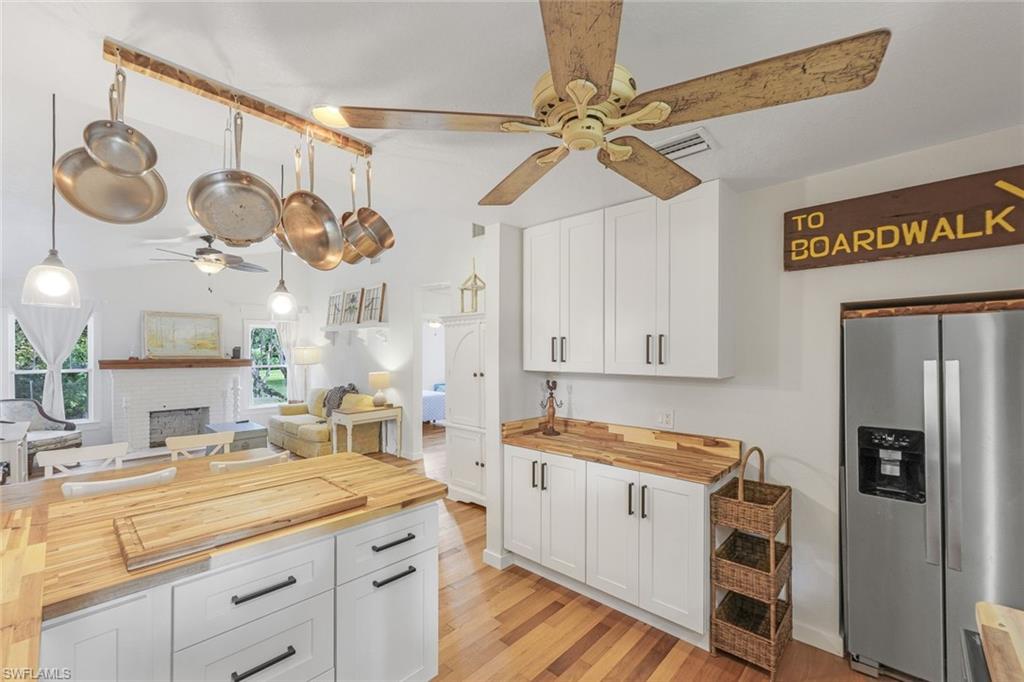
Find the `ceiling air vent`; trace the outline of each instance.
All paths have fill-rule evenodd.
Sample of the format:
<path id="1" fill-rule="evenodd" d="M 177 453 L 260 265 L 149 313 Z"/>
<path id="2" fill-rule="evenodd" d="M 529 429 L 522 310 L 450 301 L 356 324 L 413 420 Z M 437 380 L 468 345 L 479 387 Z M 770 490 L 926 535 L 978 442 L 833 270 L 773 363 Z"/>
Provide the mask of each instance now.
<path id="1" fill-rule="evenodd" d="M 711 149 L 710 137 L 702 127 L 680 136 L 654 148 L 662 155 L 674 161 Z"/>
<path id="2" fill-rule="evenodd" d="M 480 224 L 472 223 L 472 237 L 474 238 L 484 236 L 485 232 L 485 226 Z"/>

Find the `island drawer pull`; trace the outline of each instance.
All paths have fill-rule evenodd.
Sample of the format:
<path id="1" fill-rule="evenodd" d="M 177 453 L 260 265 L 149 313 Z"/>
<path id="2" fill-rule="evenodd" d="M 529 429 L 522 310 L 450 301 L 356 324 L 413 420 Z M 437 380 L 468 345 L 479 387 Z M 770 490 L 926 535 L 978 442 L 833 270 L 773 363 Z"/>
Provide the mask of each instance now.
<path id="1" fill-rule="evenodd" d="M 384 544 L 382 545 L 372 545 L 371 548 L 373 552 L 380 552 L 397 546 L 415 539 L 416 535 L 410 532 L 406 536 Z"/>
<path id="2" fill-rule="evenodd" d="M 233 605 L 238 605 L 292 585 L 297 584 L 297 579 L 293 576 L 288 576 L 287 579 L 279 583 L 261 589 L 242 596 L 235 595 L 230 598 Z"/>
<path id="3" fill-rule="evenodd" d="M 375 580 L 371 582 L 376 589 L 415 573 L 417 569 L 415 566 L 409 566 L 406 570 L 380 581 Z"/>
<path id="4" fill-rule="evenodd" d="M 280 662 L 296 654 L 296 650 L 293 646 L 289 645 L 284 653 L 278 655 L 241 673 L 235 672 L 231 673 L 232 682 L 238 682 L 259 673 Z"/>

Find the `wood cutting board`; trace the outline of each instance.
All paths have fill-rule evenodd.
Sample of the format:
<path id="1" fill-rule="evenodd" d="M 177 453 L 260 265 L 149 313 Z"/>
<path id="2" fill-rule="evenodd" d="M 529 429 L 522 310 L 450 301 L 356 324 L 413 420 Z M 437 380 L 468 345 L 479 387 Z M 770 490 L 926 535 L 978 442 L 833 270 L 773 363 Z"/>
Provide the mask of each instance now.
<path id="1" fill-rule="evenodd" d="M 245 492 L 235 492 L 224 496 L 164 509 L 114 518 L 114 528 L 127 570 L 131 571 L 321 517 L 332 515 L 365 505 L 367 498 L 321 477 L 309 478 Z"/>
<path id="2" fill-rule="evenodd" d="M 1024 679 L 1024 611 L 988 602 L 977 602 L 976 607 L 976 618 L 992 682 L 1018 682 Z"/>

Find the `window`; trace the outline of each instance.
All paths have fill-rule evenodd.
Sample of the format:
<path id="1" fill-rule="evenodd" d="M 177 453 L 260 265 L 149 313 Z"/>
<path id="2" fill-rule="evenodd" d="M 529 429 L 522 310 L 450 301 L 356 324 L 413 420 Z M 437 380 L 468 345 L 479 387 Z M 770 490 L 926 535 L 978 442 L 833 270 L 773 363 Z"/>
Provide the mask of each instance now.
<path id="1" fill-rule="evenodd" d="M 70 355 L 62 367 L 62 382 L 65 416 L 69 420 L 89 420 L 91 413 L 93 351 L 91 318 L 77 341 Z M 29 398 L 41 401 L 46 369 L 46 364 L 31 345 L 17 320 L 12 318 L 14 343 L 12 345 L 14 356 L 12 361 L 14 385 L 14 396 L 18 398 Z"/>
<path id="2" fill-rule="evenodd" d="M 249 355 L 253 362 L 252 369 L 251 404 L 255 406 L 279 404 L 287 402 L 287 370 L 284 356 L 275 325 L 268 323 L 250 323 L 248 335 Z"/>

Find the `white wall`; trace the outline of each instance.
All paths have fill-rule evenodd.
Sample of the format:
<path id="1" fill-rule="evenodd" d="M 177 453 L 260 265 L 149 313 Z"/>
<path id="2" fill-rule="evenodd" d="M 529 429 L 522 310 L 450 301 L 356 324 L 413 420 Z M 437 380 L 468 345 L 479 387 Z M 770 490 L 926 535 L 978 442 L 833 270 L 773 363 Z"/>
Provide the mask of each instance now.
<path id="1" fill-rule="evenodd" d="M 1024 163 L 1024 126 L 907 153 L 740 195 L 740 232 L 732 277 L 738 286 L 736 376 L 722 381 L 567 375 L 559 383 L 568 416 L 653 427 L 657 410 L 675 409 L 675 430 L 740 438 L 747 445 L 761 445 L 769 457 L 768 478 L 794 487 L 794 634 L 798 639 L 840 654 L 838 544 L 838 467 L 840 448 L 840 303 L 986 291 L 1024 289 L 1024 246 L 1018 246 L 787 273 L 782 271 L 782 216 L 787 210 Z"/>
<path id="2" fill-rule="evenodd" d="M 445 379 L 445 336 L 443 327 L 431 327 L 425 322 L 422 329 L 422 343 L 421 347 L 422 367 L 421 375 L 423 388 L 430 391 L 435 383 L 443 383 Z"/>

